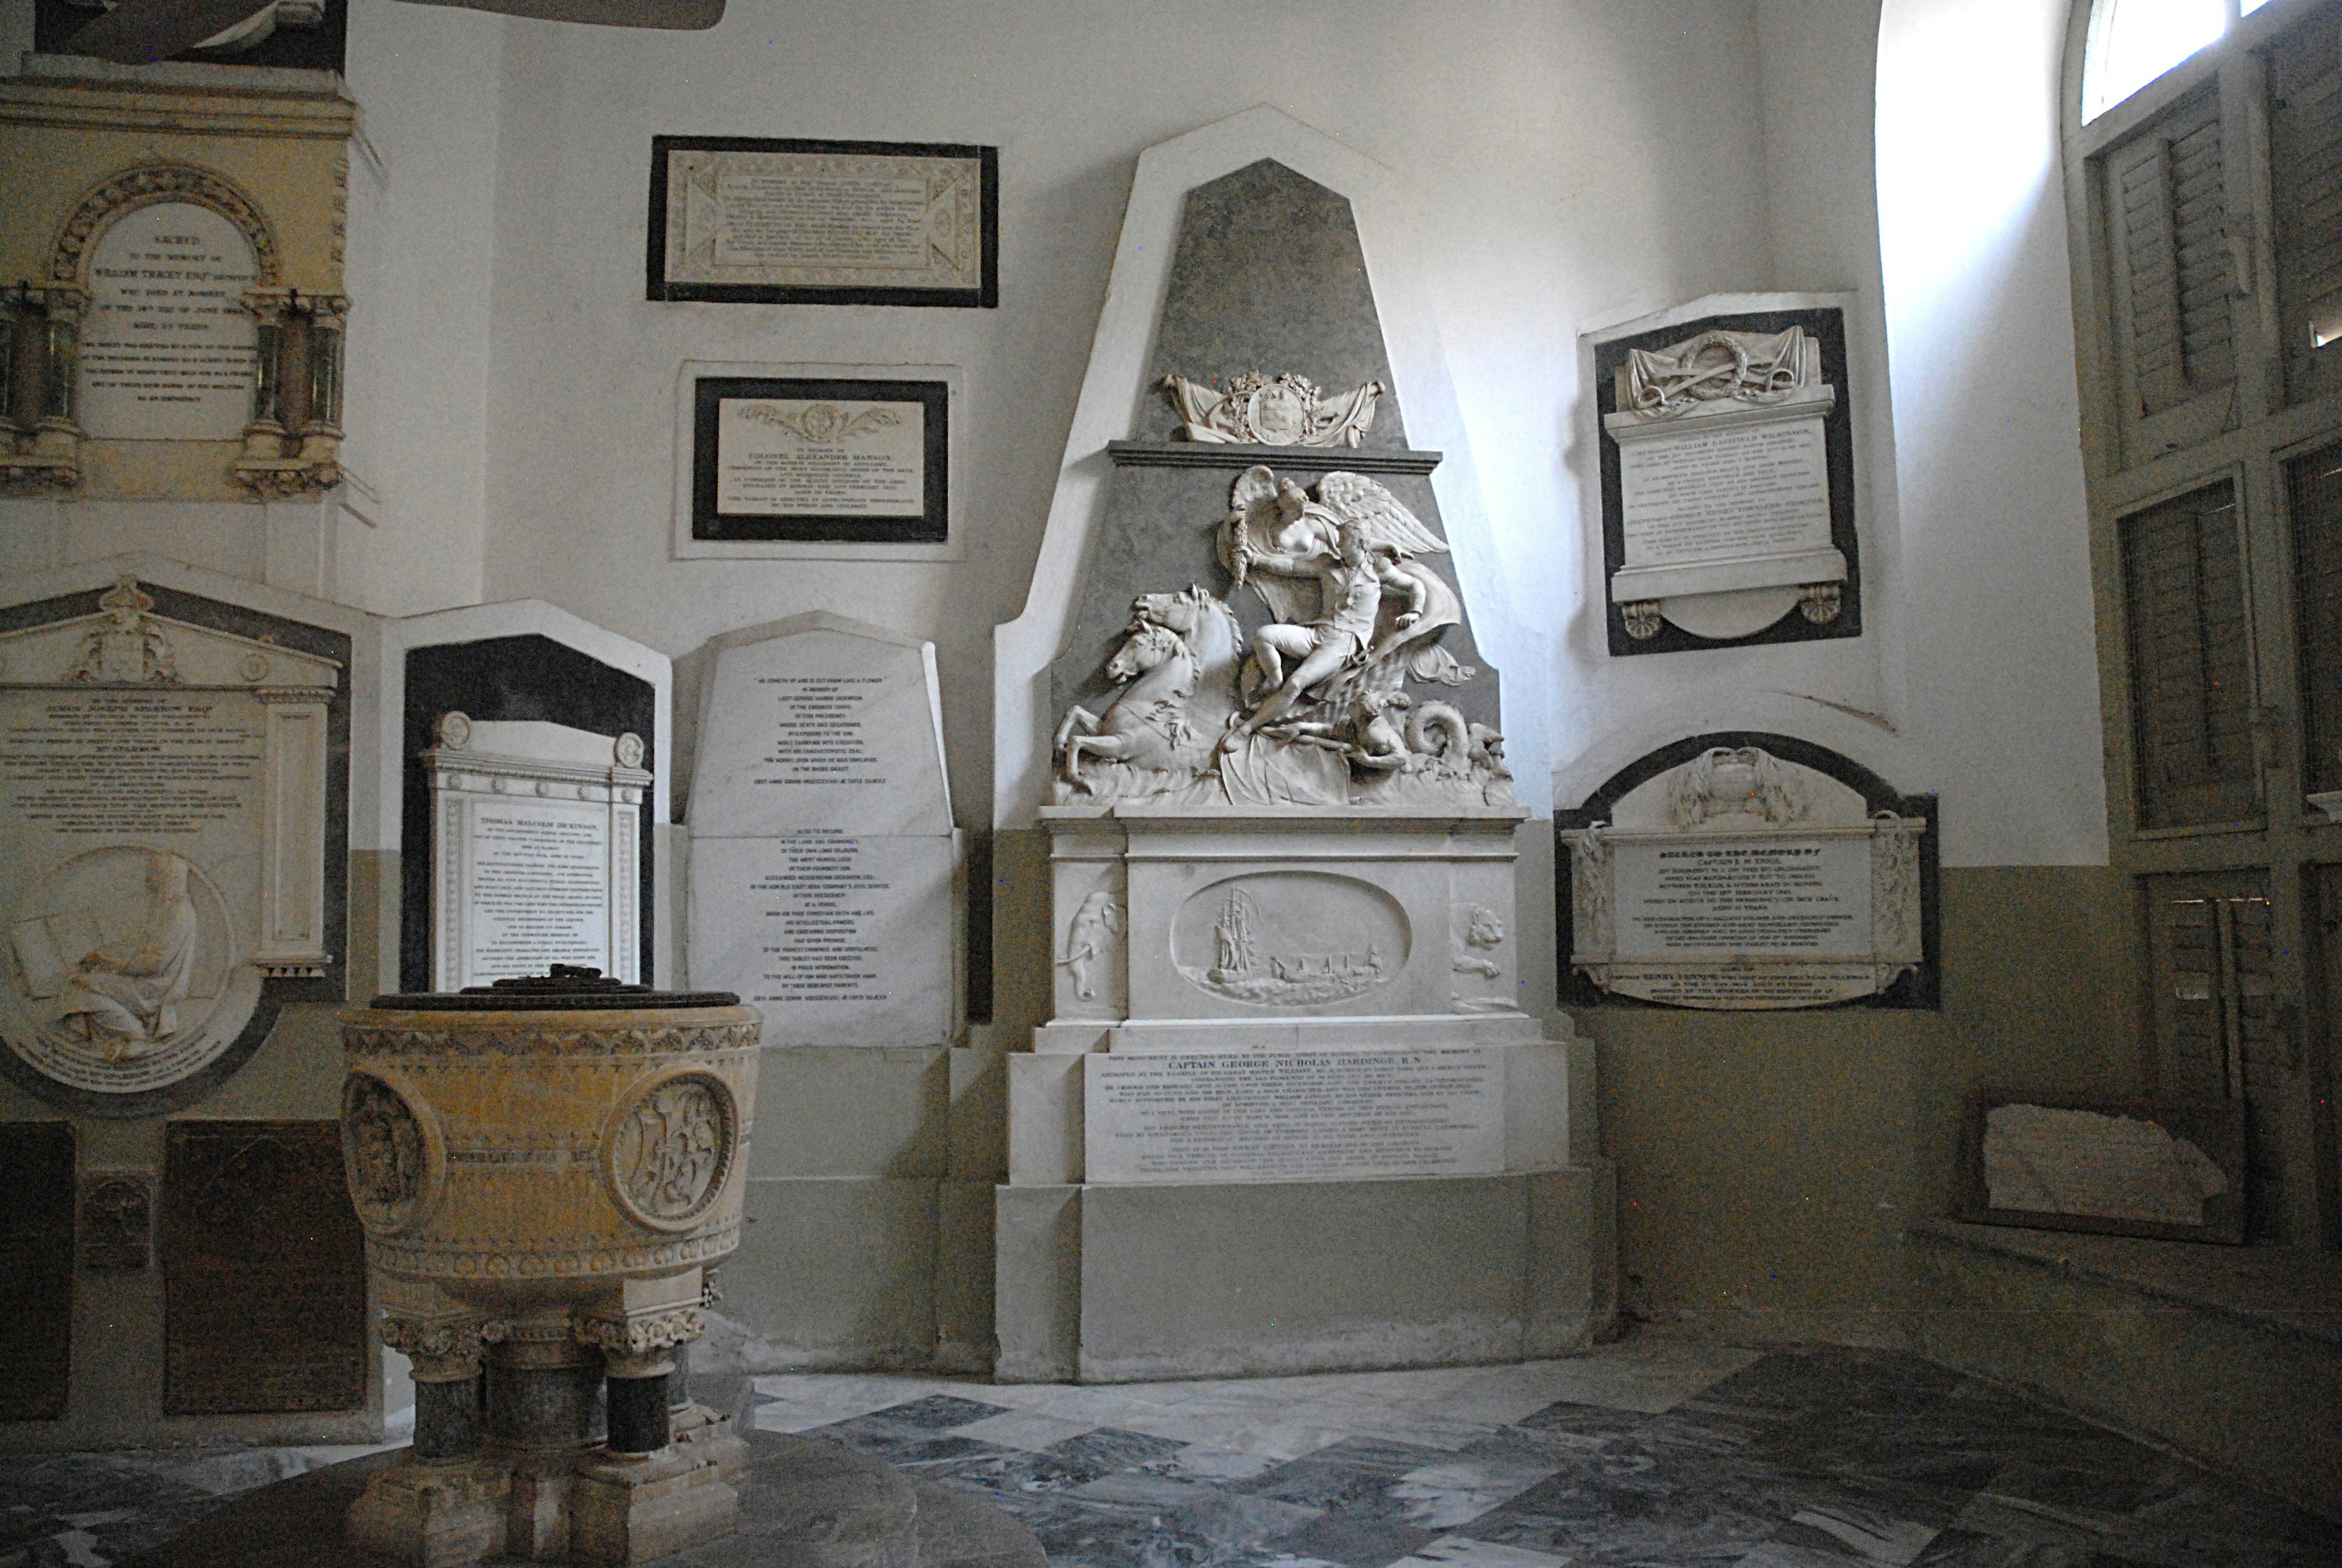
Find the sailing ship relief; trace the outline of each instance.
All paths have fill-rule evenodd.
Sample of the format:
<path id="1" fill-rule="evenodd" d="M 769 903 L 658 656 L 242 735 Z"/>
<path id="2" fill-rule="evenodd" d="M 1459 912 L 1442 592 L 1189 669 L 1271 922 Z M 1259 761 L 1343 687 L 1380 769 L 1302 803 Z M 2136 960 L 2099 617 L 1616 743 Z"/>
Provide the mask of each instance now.
<path id="1" fill-rule="evenodd" d="M 1176 965 L 1191 983 L 1213 994 L 1259 1006 L 1300 1007 L 1341 1002 L 1380 987 L 1404 969 L 1409 944 L 1402 909 L 1381 890 L 1361 881 L 1323 873 L 1258 874 L 1221 882 L 1191 895 L 1175 921 L 1174 942 Z"/>

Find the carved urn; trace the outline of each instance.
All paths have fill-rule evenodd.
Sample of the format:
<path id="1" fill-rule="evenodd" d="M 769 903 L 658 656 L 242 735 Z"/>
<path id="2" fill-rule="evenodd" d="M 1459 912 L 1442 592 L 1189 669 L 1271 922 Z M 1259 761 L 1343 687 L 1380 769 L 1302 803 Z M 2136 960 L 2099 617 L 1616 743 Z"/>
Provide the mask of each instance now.
<path id="1" fill-rule="evenodd" d="M 496 1555 L 635 1563 L 723 1534 L 737 1521 L 737 1497 L 726 1479 L 745 1453 L 720 1421 L 672 1394 L 680 1347 L 701 1333 L 707 1272 L 738 1245 L 756 1084 L 761 1016 L 728 993 L 661 993 L 558 964 L 551 974 L 454 993 L 382 996 L 344 1016 L 343 1134 L 349 1182 L 383 1313 L 383 1343 L 413 1357 L 417 1423 L 412 1453 L 374 1483 L 350 1513 L 355 1543 L 434 1568 Z"/>

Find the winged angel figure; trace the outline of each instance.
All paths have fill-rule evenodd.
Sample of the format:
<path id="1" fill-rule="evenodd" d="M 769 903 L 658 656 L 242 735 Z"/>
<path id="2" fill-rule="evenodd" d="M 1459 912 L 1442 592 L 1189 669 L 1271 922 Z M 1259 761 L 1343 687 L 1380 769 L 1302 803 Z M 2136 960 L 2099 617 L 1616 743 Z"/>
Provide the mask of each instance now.
<path id="1" fill-rule="evenodd" d="M 1229 604 L 1201 588 L 1137 596 L 1123 644 L 1105 670 L 1119 689 L 1101 714 L 1074 706 L 1056 734 L 1059 803 L 1141 798 L 1201 804 L 1513 804 L 1497 732 L 1468 722 L 1453 704 L 1417 700 L 1405 688 L 1408 680 L 1456 686 L 1475 674 L 1440 645 L 1443 634 L 1464 619 L 1457 594 L 1421 559 L 1448 548 L 1383 484 L 1355 472 L 1326 473 L 1315 495 L 1258 464 L 1238 477 L 1216 538 L 1219 557 L 1239 588 L 1248 585 L 1272 617 L 1246 641 Z"/>
<path id="2" fill-rule="evenodd" d="M 1440 644 L 1445 630 L 1462 622 L 1462 604 L 1447 583 L 1419 558 L 1448 548 L 1384 485 L 1363 474 L 1339 471 L 1324 475 L 1314 500 L 1294 481 L 1257 464 L 1238 476 L 1219 536 L 1220 557 L 1238 585 L 1249 584 L 1274 618 L 1255 633 L 1241 695 L 1249 710 L 1232 736 L 1221 770 L 1236 794 L 1247 760 L 1244 735 L 1335 751 L 1369 774 L 1430 774 L 1452 781 L 1476 778 L 1490 791 L 1505 778 L 1500 734 L 1468 724 L 1450 704 L 1417 704 L 1403 687 L 1407 679 L 1458 685 L 1474 674 Z M 1395 778 L 1371 793 L 1393 795 Z"/>

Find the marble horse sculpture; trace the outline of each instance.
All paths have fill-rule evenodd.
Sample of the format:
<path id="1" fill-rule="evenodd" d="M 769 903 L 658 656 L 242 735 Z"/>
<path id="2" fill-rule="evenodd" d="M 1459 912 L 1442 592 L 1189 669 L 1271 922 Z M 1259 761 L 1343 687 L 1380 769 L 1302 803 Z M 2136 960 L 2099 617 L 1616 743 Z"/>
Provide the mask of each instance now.
<path id="1" fill-rule="evenodd" d="M 1236 674 L 1244 655 L 1241 633 L 1228 605 L 1202 588 L 1193 586 L 1183 592 L 1138 594 L 1124 643 L 1105 666 L 1107 678 L 1122 687 L 1102 715 L 1073 706 L 1057 730 L 1056 744 L 1066 784 L 1096 794 L 1102 781 L 1083 776 L 1080 761 L 1086 754 L 1126 765 L 1116 777 L 1136 777 L 1146 794 L 1178 790 L 1209 770 L 1224 734 L 1236 716 Z"/>

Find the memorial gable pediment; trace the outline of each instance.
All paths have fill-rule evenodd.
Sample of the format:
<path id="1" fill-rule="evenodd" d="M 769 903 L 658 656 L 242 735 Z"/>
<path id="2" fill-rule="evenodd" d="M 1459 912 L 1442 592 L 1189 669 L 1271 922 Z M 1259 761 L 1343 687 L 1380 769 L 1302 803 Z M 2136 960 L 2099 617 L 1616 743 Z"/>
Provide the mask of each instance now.
<path id="1" fill-rule="evenodd" d="M 0 634 L 0 682 L 11 685 L 113 686 L 118 685 L 234 689 L 336 688 L 343 666 L 330 658 L 153 613 L 153 600 L 128 576 L 102 596 L 98 612 Z"/>

